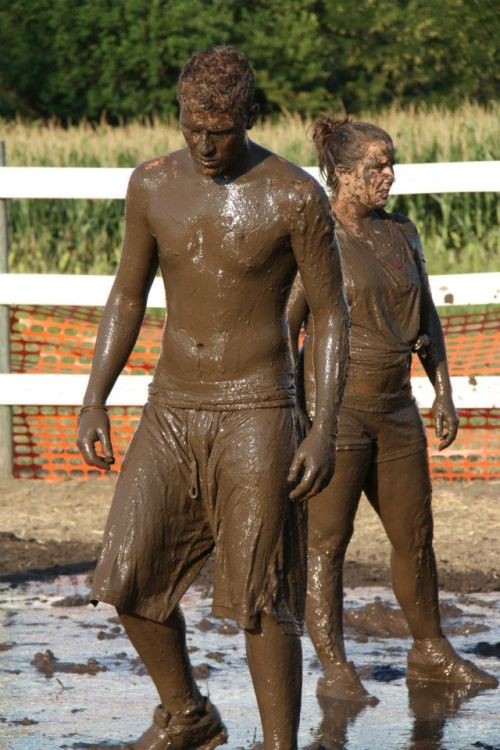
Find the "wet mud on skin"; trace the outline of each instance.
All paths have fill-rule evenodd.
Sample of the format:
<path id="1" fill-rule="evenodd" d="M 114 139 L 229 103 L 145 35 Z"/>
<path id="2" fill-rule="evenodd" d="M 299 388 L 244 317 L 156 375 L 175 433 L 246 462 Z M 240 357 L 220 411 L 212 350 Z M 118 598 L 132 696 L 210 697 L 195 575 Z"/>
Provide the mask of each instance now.
<path id="1" fill-rule="evenodd" d="M 94 609 L 85 604 L 88 586 L 85 575 L 60 577 L 51 582 L 38 581 L 13 586 L 5 583 L 0 586 L 1 637 L 0 664 L 0 747 L 4 750 L 27 750 L 128 748 L 149 723 L 151 712 L 157 700 L 152 684 L 117 620 L 114 610 L 105 604 Z M 346 589 L 346 647 L 369 691 L 381 700 L 377 707 L 315 699 L 315 687 L 321 671 L 308 637 L 303 638 L 304 658 L 303 710 L 299 738 L 299 750 L 421 750 L 470 750 L 500 747 L 498 724 L 499 690 L 479 691 L 460 687 L 446 690 L 436 686 L 406 688 L 406 655 L 410 642 L 391 591 L 382 587 Z M 206 590 L 194 587 L 183 600 L 188 632 L 188 644 L 198 683 L 217 705 L 227 725 L 231 750 L 250 750 L 261 742 L 259 717 L 246 665 L 243 637 L 230 621 L 219 621 L 212 616 Z M 478 665 L 499 676 L 498 652 L 500 639 L 500 612 L 496 593 L 451 595 L 443 591 L 441 608 L 445 630 L 462 656 L 471 654 Z"/>

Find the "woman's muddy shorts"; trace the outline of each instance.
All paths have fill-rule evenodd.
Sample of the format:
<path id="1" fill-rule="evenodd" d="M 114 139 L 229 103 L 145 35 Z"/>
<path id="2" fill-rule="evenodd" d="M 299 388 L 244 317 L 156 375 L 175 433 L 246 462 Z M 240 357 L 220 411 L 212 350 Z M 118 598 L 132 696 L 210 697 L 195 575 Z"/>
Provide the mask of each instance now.
<path id="1" fill-rule="evenodd" d="M 264 611 L 274 616 L 289 633 L 301 633 L 306 583 L 306 520 L 304 504 L 290 501 L 287 477 L 297 444 L 296 418 L 293 407 L 251 408 L 234 411 L 199 411 L 164 406 L 150 401 L 146 405 L 121 469 L 105 531 L 103 547 L 94 577 L 91 600 L 109 602 L 122 612 L 165 622 L 216 546 L 213 604 L 213 612 L 216 616 L 233 619 L 243 628 L 253 629 L 259 625 L 259 614 Z"/>
<path id="2" fill-rule="evenodd" d="M 354 409 L 351 405 L 347 406 L 342 405 L 339 422 L 339 428 L 336 446 L 337 450 L 365 450 L 368 446 L 373 448 L 373 461 L 378 462 L 388 461 L 421 452 L 427 444 L 425 429 L 419 412 L 416 403 L 414 402 L 388 412 L 371 412 Z"/>

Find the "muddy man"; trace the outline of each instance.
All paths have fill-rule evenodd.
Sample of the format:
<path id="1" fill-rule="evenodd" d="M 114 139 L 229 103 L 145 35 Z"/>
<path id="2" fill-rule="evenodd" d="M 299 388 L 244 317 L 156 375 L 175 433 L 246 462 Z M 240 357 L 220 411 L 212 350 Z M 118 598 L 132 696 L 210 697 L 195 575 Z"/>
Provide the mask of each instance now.
<path id="1" fill-rule="evenodd" d="M 183 69 L 178 84 L 181 129 L 188 147 L 139 166 L 132 175 L 127 193 L 125 233 L 122 257 L 98 333 L 90 378 L 80 418 L 78 444 L 88 465 L 108 469 L 113 457 L 105 402 L 136 341 L 144 315 L 148 292 L 159 267 L 165 284 L 168 312 L 159 360 L 141 418 L 119 475 L 90 599 L 114 604 L 129 638 L 143 660 L 159 692 L 161 703 L 155 710 L 152 725 L 134 746 L 143 750 L 208 750 L 226 742 L 227 733 L 216 709 L 199 691 L 192 675 L 180 600 L 215 546 L 214 615 L 235 620 L 245 631 L 248 661 L 262 721 L 265 750 L 296 750 L 300 707 L 301 679 L 301 632 L 305 594 L 305 503 L 328 483 L 333 471 L 333 442 L 347 362 L 348 314 L 343 292 L 339 257 L 326 195 L 305 172 L 246 138 L 255 118 L 254 75 L 246 58 L 232 47 L 216 47 L 192 56 Z M 314 361 L 318 379 L 316 419 L 308 437 L 297 447 L 297 423 L 294 405 L 293 365 L 285 310 L 297 267 L 301 274 L 316 326 Z M 103 457 L 95 453 L 100 440 Z"/>
<path id="2" fill-rule="evenodd" d="M 425 431 L 411 390 L 410 377 L 412 350 L 417 352 L 435 390 L 434 415 L 440 450 L 454 441 L 459 423 L 453 403 L 443 334 L 438 314 L 432 300 L 419 234 L 408 217 L 383 211 L 394 179 L 395 148 L 388 133 L 371 123 L 324 119 L 317 122 L 313 132 L 319 163 L 330 189 L 351 318 L 351 361 L 340 415 L 335 475 L 328 487 L 309 504 L 309 550 L 306 619 L 308 629 L 325 672 L 318 685 L 318 694 L 332 698 L 375 702 L 364 688 L 351 662 L 347 661 L 343 640 L 342 605 L 342 566 L 362 490 L 379 516 L 392 546 L 392 575 L 394 591 L 406 617 L 414 642 L 408 657 L 407 680 L 495 687 L 497 680 L 458 655 L 444 636 L 440 624 L 436 567 L 432 541 L 431 485 L 428 466 Z M 309 316 L 307 301 L 298 279 L 291 294 L 289 316 L 292 340 L 296 342 L 302 321 Z M 305 348 L 305 409 L 314 414 L 314 382 L 321 383 L 312 360 L 310 347 Z M 314 320 L 308 322 L 309 343 L 315 332 Z"/>

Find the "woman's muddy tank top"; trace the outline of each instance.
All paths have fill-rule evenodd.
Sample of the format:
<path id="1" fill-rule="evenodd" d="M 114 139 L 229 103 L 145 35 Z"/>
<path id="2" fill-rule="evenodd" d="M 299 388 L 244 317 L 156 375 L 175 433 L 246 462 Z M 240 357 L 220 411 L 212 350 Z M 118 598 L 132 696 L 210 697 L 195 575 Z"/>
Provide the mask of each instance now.
<path id="1" fill-rule="evenodd" d="M 381 232 L 368 240 L 358 238 L 336 219 L 336 230 L 341 252 L 345 290 L 351 315 L 350 366 L 344 394 L 344 405 L 363 411 L 390 411 L 408 404 L 413 400 L 410 383 L 411 350 L 420 333 L 421 280 L 414 252 L 405 234 L 403 223 L 407 223 L 406 217 L 379 211 Z M 306 378 L 311 369 L 306 363 Z"/>

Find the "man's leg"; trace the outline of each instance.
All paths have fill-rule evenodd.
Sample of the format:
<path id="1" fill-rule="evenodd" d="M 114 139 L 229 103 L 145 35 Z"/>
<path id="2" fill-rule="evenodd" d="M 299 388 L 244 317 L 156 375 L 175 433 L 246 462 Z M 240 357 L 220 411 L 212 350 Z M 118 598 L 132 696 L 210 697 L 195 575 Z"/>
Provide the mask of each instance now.
<path id="1" fill-rule="evenodd" d="M 136 616 L 119 613 L 121 621 L 131 642 L 142 659 L 159 693 L 161 704 L 154 711 L 152 724 L 133 746 L 135 750 L 193 750 L 197 748 L 212 750 L 227 741 L 227 732 L 215 707 L 201 695 L 193 678 L 186 643 L 186 628 L 181 609 L 177 606 L 164 625 L 159 623 Z"/>
<path id="2" fill-rule="evenodd" d="M 271 616 L 262 613 L 260 627 L 258 632 L 245 631 L 248 662 L 262 722 L 264 741 L 264 750 L 297 750 L 297 735 L 300 718 L 302 680 L 302 650 L 299 636 L 286 634 L 280 624 Z"/>
<path id="3" fill-rule="evenodd" d="M 122 624 L 132 644 L 143 661 L 158 691 L 162 705 L 169 713 L 174 714 L 189 707 L 198 706 L 201 700 L 201 695 L 193 678 L 186 643 L 185 621 L 181 610 L 177 605 L 165 624 L 159 623 L 136 616 L 123 613 L 119 613 Z"/>
<path id="4" fill-rule="evenodd" d="M 186 441 L 188 412 L 160 407 L 148 402 L 125 460 L 118 481 L 105 535 L 103 549 L 94 579 L 92 597 L 115 605 L 129 638 L 144 662 L 160 694 L 161 706 L 155 709 L 152 725 L 134 746 L 141 750 L 168 748 L 178 750 L 201 746 L 205 739 L 215 746 L 225 740 L 225 731 L 217 711 L 200 694 L 192 677 L 186 645 L 184 619 L 178 606 L 167 616 L 203 564 L 214 544 L 203 505 L 189 496 L 193 464 L 192 453 Z M 176 737 L 176 745 L 169 741 L 173 733 Z"/>
<path id="5" fill-rule="evenodd" d="M 221 414 L 219 431 L 210 456 L 210 474 L 215 478 L 211 484 L 216 495 L 214 524 L 217 550 L 214 590 L 214 614 L 233 619 L 245 629 L 249 665 L 262 721 L 265 750 L 296 750 L 300 708 L 302 671 L 301 647 L 298 635 L 288 635 L 274 617 L 276 611 L 288 631 L 299 632 L 304 608 L 306 576 L 306 528 L 305 507 L 290 501 L 287 479 L 297 440 L 295 416 L 292 408 L 262 408 Z"/>

